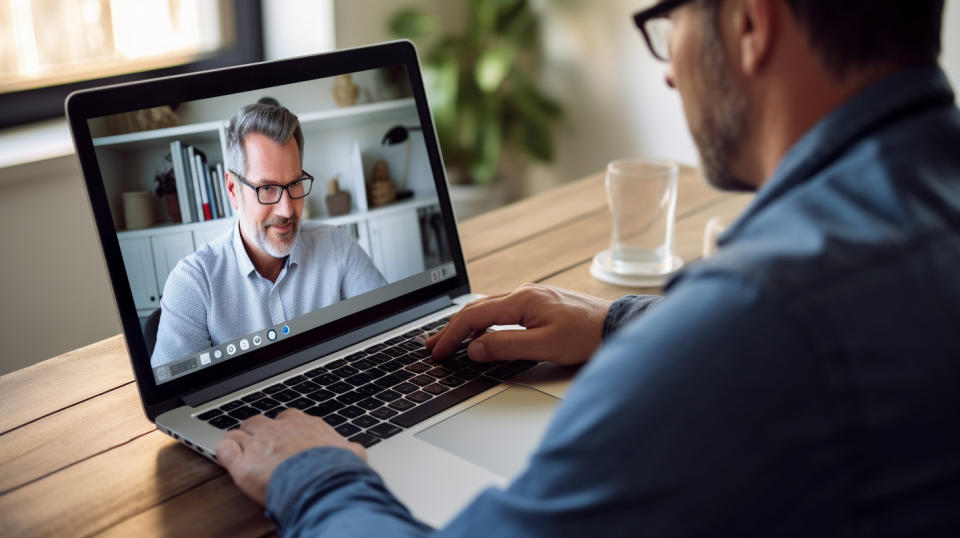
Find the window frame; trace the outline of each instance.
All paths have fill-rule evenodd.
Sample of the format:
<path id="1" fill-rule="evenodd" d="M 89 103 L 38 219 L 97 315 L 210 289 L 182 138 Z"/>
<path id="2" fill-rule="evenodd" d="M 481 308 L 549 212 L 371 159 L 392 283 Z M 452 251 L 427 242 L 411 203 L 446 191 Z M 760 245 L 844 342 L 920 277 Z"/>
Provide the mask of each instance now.
<path id="1" fill-rule="evenodd" d="M 18 126 L 64 116 L 64 103 L 67 96 L 77 90 L 205 70 L 262 61 L 264 57 L 264 51 L 261 0 L 243 0 L 234 4 L 234 19 L 237 39 L 232 47 L 215 53 L 201 60 L 168 67 L 37 88 L 0 94 L 0 110 L 4 111 L 0 116 L 0 129 Z"/>

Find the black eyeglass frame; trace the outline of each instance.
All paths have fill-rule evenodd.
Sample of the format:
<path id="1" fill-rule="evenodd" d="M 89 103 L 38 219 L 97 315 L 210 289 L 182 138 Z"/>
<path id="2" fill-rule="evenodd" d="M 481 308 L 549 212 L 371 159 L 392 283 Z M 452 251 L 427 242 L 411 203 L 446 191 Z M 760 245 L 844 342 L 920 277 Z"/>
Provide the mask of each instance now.
<path id="1" fill-rule="evenodd" d="M 273 205 L 279 203 L 283 196 L 283 191 L 285 191 L 291 200 L 302 199 L 309 195 L 312 191 L 312 185 L 316 178 L 305 171 L 302 172 L 303 176 L 298 179 L 293 181 L 286 185 L 274 184 L 256 185 L 251 183 L 244 177 L 232 170 L 227 170 L 232 174 L 243 184 L 255 190 L 258 202 L 262 205 Z M 262 189 L 270 188 L 277 187 L 281 188 L 280 196 L 274 202 L 265 202 L 261 199 L 260 194 Z M 300 184 L 305 181 L 309 181 L 307 188 L 302 196 L 294 196 L 290 190 L 293 185 Z"/>
<path id="2" fill-rule="evenodd" d="M 679 7 L 691 1 L 692 0 L 664 0 L 644 10 L 638 12 L 633 15 L 634 22 L 641 33 L 652 55 L 657 59 L 668 63 L 670 58 L 664 57 L 657 52 L 652 39 L 646 28 L 646 24 L 652 20 L 669 16 L 670 12 Z"/>

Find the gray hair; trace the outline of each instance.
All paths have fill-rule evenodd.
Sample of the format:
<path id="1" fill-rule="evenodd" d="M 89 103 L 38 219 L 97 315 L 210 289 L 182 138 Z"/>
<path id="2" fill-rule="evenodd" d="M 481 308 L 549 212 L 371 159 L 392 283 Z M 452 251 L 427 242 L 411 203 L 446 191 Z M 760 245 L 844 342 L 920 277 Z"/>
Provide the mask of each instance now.
<path id="1" fill-rule="evenodd" d="M 303 153 L 304 141 L 300 123 L 296 115 L 283 106 L 260 102 L 255 104 L 246 105 L 238 111 L 231 120 L 226 131 L 226 155 L 223 156 L 226 169 L 242 176 L 246 176 L 246 156 L 244 144 L 245 137 L 250 134 L 263 134 L 278 144 L 285 144 L 293 136 L 297 143 L 301 167 L 303 163 Z"/>

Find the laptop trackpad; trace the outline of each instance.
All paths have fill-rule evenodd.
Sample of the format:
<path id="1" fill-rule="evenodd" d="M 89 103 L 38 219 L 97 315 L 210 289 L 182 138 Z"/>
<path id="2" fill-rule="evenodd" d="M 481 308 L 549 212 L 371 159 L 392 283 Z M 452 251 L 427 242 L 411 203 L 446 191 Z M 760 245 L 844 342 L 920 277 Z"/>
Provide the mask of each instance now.
<path id="1" fill-rule="evenodd" d="M 526 467 L 530 456 L 538 445 L 549 423 L 559 399 L 534 389 L 523 386 L 514 386 L 414 435 L 416 437 L 478 465 L 507 479 L 511 479 Z"/>

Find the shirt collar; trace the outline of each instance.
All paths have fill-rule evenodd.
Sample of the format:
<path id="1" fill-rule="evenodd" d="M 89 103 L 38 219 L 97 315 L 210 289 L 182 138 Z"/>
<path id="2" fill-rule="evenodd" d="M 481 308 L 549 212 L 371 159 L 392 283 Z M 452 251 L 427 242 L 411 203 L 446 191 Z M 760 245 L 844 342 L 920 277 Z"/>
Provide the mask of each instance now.
<path id="1" fill-rule="evenodd" d="M 239 219 L 238 217 L 234 227 L 233 240 L 233 246 L 236 256 L 239 269 L 243 275 L 249 276 L 256 271 L 255 267 L 248 255 L 242 241 Z M 303 232 L 302 228 L 303 220 L 298 221 L 298 232 L 293 246 L 285 264 L 284 271 L 288 268 L 297 266 L 302 253 Z"/>
<path id="2" fill-rule="evenodd" d="M 903 70 L 871 86 L 826 116 L 795 143 L 780 162 L 772 178 L 758 190 L 755 198 L 747 209 L 717 240 L 721 246 L 733 240 L 755 215 L 790 190 L 806 181 L 839 157 L 854 143 L 883 124 L 915 110 L 937 105 L 948 105 L 954 103 L 954 93 L 943 71 L 936 65 Z"/>

